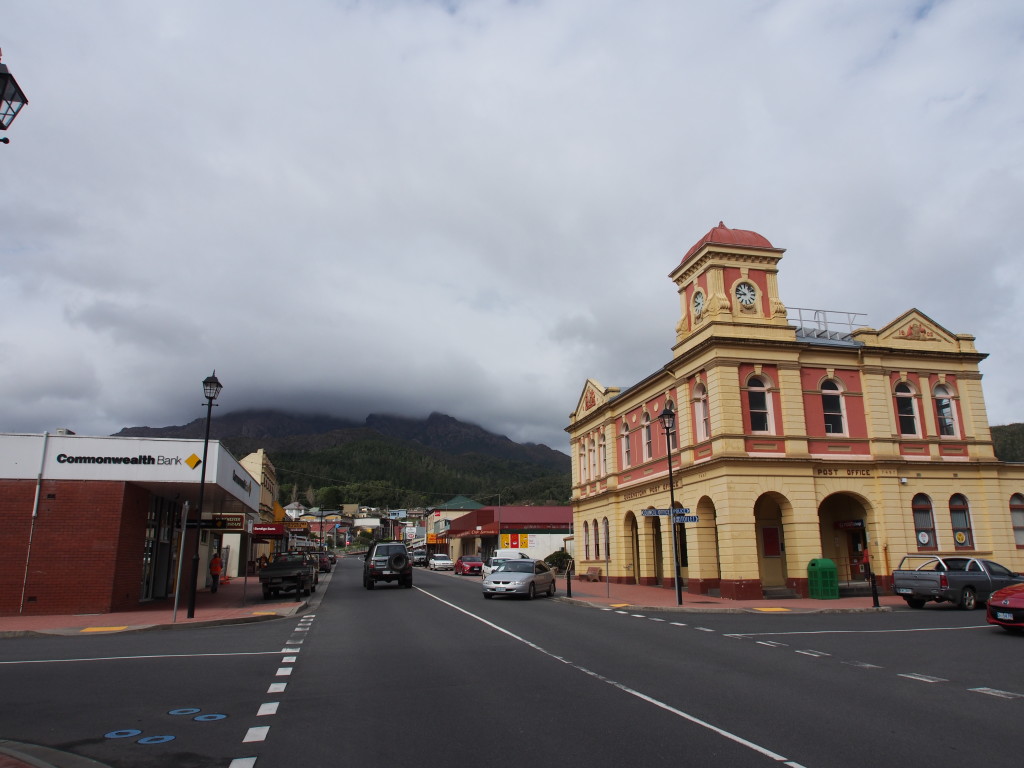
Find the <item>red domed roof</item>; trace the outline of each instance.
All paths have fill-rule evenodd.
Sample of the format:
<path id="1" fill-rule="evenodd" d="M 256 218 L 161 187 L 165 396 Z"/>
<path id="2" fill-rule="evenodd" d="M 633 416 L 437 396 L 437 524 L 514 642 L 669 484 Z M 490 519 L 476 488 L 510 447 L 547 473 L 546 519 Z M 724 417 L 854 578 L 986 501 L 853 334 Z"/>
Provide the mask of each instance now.
<path id="1" fill-rule="evenodd" d="M 717 227 L 712 228 L 709 232 L 690 248 L 682 260 L 683 263 L 707 243 L 722 245 L 773 249 L 772 244 L 760 234 L 749 230 L 727 228 L 721 220 Z"/>

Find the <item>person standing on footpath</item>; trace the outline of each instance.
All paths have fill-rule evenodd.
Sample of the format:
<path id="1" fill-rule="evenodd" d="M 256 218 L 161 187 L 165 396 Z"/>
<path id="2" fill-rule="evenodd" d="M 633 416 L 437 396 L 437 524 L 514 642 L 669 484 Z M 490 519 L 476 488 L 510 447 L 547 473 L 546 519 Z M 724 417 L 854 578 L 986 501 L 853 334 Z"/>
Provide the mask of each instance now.
<path id="1" fill-rule="evenodd" d="M 216 552 L 210 562 L 209 567 L 212 580 L 211 593 L 216 593 L 218 589 L 220 578 L 223 568 L 223 564 L 219 552 Z"/>

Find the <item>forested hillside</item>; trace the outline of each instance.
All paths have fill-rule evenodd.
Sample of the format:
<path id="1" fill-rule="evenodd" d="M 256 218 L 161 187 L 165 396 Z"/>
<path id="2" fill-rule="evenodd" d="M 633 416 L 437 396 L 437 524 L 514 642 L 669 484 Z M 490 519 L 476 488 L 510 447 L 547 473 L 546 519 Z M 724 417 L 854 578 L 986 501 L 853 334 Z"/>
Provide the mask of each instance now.
<path id="1" fill-rule="evenodd" d="M 282 504 L 297 499 L 305 504 L 331 508 L 350 503 L 395 508 L 436 505 L 460 494 L 486 504 L 563 504 L 569 504 L 571 477 L 569 456 L 543 445 L 521 444 L 442 414 L 432 414 L 425 420 L 372 414 L 362 424 L 337 418 L 295 415 L 272 411 L 246 411 L 214 417 L 210 437 L 220 440 L 238 458 L 263 447 L 277 470 Z M 205 419 L 199 419 L 187 425 L 175 427 L 131 427 L 118 432 L 119 436 L 203 438 Z"/>

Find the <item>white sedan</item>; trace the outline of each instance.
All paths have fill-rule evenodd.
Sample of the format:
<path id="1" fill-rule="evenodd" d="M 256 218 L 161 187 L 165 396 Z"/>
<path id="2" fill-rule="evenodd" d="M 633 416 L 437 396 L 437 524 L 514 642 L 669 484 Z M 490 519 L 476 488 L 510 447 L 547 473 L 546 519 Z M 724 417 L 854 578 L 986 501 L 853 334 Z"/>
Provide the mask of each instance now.
<path id="1" fill-rule="evenodd" d="M 430 570 L 454 570 L 454 563 L 449 556 L 449 555 L 441 553 L 436 553 L 431 555 L 428 562 L 428 566 Z"/>

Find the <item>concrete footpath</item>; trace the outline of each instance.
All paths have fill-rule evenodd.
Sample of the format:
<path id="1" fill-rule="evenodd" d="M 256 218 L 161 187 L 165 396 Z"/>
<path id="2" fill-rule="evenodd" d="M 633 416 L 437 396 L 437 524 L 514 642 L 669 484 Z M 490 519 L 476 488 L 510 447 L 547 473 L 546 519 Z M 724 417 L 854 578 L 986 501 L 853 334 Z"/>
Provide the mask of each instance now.
<path id="1" fill-rule="evenodd" d="M 879 594 L 879 607 L 874 607 L 872 596 L 845 597 L 825 600 L 808 598 L 757 600 L 732 600 L 682 591 L 682 605 L 678 605 L 675 589 L 600 582 L 572 581 L 570 599 L 564 576 L 557 581 L 557 595 L 562 598 L 599 607 L 627 608 L 637 610 L 677 611 L 695 613 L 819 613 L 886 611 L 904 605 L 903 599 L 893 595 Z"/>
<path id="2" fill-rule="evenodd" d="M 183 629 L 193 627 L 259 621 L 294 615 L 306 604 L 301 598 L 294 602 L 278 599 L 264 600 L 257 577 L 249 577 L 248 580 L 239 578 L 221 584 L 216 594 L 204 590 L 197 593 L 194 619 L 187 619 L 187 595 L 182 596 L 175 615 L 173 599 L 152 601 L 129 611 L 103 614 L 0 616 L 0 638 L 18 637 L 42 634 L 71 635 L 84 635 L 156 629 Z M 321 585 L 326 586 L 329 574 L 321 574 Z"/>

